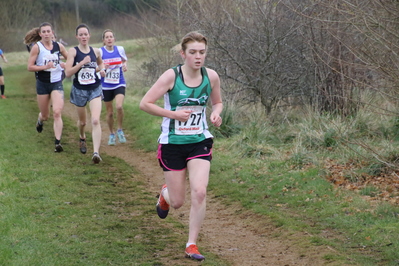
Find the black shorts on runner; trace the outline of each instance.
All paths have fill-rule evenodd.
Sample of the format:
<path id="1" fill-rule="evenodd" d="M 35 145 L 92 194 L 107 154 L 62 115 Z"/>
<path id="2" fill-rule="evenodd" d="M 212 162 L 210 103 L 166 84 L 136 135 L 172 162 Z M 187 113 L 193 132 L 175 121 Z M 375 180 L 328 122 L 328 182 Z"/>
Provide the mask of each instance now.
<path id="1" fill-rule="evenodd" d="M 164 171 L 179 171 L 184 170 L 187 166 L 187 162 L 192 159 L 202 159 L 206 160 L 211 161 L 212 157 L 212 153 L 213 139 L 209 138 L 198 143 L 186 144 L 159 144 L 158 149 L 158 155 L 157 157 L 160 165 Z"/>
<path id="2" fill-rule="evenodd" d="M 36 91 L 37 95 L 49 95 L 55 90 L 61 91 L 63 94 L 64 88 L 63 90 L 63 85 L 62 81 L 60 81 L 53 83 L 49 83 L 43 82 L 37 79 L 36 82 Z"/>
<path id="3" fill-rule="evenodd" d="M 103 88 L 103 100 L 104 102 L 108 102 L 113 101 L 116 95 L 120 94 L 125 95 L 125 87 L 118 87 L 118 88 L 111 90 L 104 90 Z"/>

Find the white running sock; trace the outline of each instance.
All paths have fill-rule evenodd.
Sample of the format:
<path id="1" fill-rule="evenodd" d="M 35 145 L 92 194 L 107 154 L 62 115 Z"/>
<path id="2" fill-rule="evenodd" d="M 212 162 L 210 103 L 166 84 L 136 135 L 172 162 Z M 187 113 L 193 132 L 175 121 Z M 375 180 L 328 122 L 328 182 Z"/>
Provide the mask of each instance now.
<path id="1" fill-rule="evenodd" d="M 197 243 L 187 243 L 186 246 L 186 248 L 190 246 L 191 245 L 195 245 Z"/>

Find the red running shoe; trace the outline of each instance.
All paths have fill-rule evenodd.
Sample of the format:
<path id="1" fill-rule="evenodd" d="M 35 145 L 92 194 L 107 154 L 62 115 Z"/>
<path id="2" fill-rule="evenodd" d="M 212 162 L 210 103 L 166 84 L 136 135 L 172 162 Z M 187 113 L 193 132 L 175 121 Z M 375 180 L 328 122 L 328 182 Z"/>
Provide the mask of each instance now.
<path id="1" fill-rule="evenodd" d="M 157 205 L 156 203 L 156 208 L 158 216 L 162 219 L 164 219 L 167 217 L 169 210 L 169 204 L 168 204 L 163 196 L 162 192 L 167 188 L 166 184 L 165 183 L 162 187 L 158 200 Z"/>
<path id="2" fill-rule="evenodd" d="M 199 253 L 198 248 L 195 244 L 193 244 L 191 245 L 185 249 L 186 257 L 189 258 L 200 261 L 205 260 L 205 257 Z"/>

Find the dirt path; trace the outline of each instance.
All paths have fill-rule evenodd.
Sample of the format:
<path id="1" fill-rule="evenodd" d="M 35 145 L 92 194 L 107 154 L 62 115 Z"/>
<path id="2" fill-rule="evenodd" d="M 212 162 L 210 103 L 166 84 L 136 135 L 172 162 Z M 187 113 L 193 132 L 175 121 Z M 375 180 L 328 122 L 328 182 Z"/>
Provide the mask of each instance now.
<path id="1" fill-rule="evenodd" d="M 324 260 L 323 255 L 336 252 L 326 247 L 309 246 L 305 249 L 298 247 L 297 242 L 308 235 L 299 233 L 287 235 L 282 229 L 274 227 L 267 219 L 243 210 L 238 206 L 231 206 L 227 207 L 222 204 L 212 195 L 208 193 L 206 217 L 200 235 L 199 246 L 201 250 L 214 253 L 234 265 L 244 265 L 248 266 L 257 265 L 334 265 Z M 109 135 L 106 122 L 102 121 L 102 142 L 100 153 L 121 158 L 141 173 L 149 192 L 154 194 L 154 216 L 156 216 L 155 207 L 156 200 L 155 198 L 164 182 L 162 172 L 156 161 L 155 155 L 131 149 L 129 143 L 131 139 L 127 133 L 127 144 L 112 146 L 107 145 Z M 159 253 L 165 265 L 193 265 L 192 261 L 181 256 L 161 256 L 166 252 L 176 253 L 176 251 L 167 249 Z M 190 202 L 186 202 L 180 210 L 171 210 L 169 215 L 172 219 L 180 221 L 187 227 Z M 63 114 L 76 121 L 76 113 L 73 105 L 66 101 Z M 169 216 L 164 222 L 168 223 Z"/>

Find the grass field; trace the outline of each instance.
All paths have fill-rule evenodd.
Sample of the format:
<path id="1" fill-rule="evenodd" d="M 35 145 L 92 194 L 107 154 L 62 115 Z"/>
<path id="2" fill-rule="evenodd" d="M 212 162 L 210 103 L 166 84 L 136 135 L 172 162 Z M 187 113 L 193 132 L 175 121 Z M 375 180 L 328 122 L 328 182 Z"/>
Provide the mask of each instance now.
<path id="1" fill-rule="evenodd" d="M 157 232 L 156 226 L 149 228 L 148 212 L 153 209 L 153 200 L 143 192 L 139 194 L 134 191 L 141 191 L 142 184 L 133 178 L 136 173 L 122 161 L 111 157 L 106 158 L 107 164 L 97 167 L 89 163 L 90 158 L 68 149 L 62 154 L 53 153 L 53 136 L 51 130 L 44 130 L 42 135 L 36 134 L 34 126 L 37 114 L 33 74 L 26 71 L 24 67 L 7 68 L 7 99 L 0 102 L 1 118 L 1 131 L 2 141 L 0 159 L 0 228 L 2 237 L 0 239 L 0 265 L 130 265 L 134 263 L 153 266 L 158 261 L 153 255 L 159 245 L 168 238 L 155 240 Z M 71 121 L 64 119 L 65 125 L 64 146 L 73 145 L 72 133 L 76 130 Z M 120 219 L 120 213 L 137 213 L 135 218 Z M 146 237 L 138 238 L 141 234 Z"/>
<path id="2" fill-rule="evenodd" d="M 181 229 L 182 225 L 177 221 L 172 221 L 165 226 L 156 215 L 154 209 L 156 199 L 147 190 L 139 173 L 123 160 L 103 154 L 103 162 L 97 166 L 91 163 L 90 154 L 83 155 L 78 152 L 76 139 L 77 135 L 76 122 L 65 116 L 62 143 L 65 151 L 61 153 L 54 153 L 54 137 L 50 122 L 45 124 L 45 129 L 39 134 L 34 130 L 38 112 L 34 74 L 27 71 L 25 63 L 28 55 L 21 53 L 8 54 L 9 64 L 4 67 L 7 99 L 0 101 L 1 122 L 0 133 L 2 139 L 0 160 L 0 265 L 164 265 L 158 254 L 170 243 L 176 243 L 182 251 L 171 255 L 172 257 L 183 253 L 186 236 L 175 234 L 174 227 Z M 140 119 L 136 119 L 135 114 L 126 117 L 127 132 L 137 131 L 137 137 L 145 136 L 140 127 Z M 140 114 L 133 91 L 126 99 L 126 112 Z M 135 141 L 137 147 L 149 150 L 156 145 L 157 127 L 154 133 L 145 135 L 151 139 L 152 146 L 147 141 Z M 212 259 L 205 265 L 227 265 L 224 261 L 211 254 L 207 255 Z M 65 81 L 66 105 L 69 98 L 70 82 Z M 148 123 L 148 117 L 141 120 Z M 88 142 L 92 137 L 88 134 Z"/>
<path id="3" fill-rule="evenodd" d="M 173 233 L 173 228 L 164 227 L 154 218 L 154 198 L 144 189 L 138 173 L 120 159 L 104 155 L 105 164 L 91 165 L 89 157 L 81 155 L 73 149 L 68 149 L 62 154 L 53 154 L 53 136 L 51 130 L 44 130 L 39 137 L 34 127 L 38 112 L 33 74 L 26 71 L 26 56 L 17 53 L 7 56 L 10 62 L 4 69 L 6 80 L 6 100 L 0 100 L 1 141 L 0 166 L 0 265 L 162 265 L 161 259 L 154 255 L 167 244 L 174 241 L 184 243 L 185 237 Z M 351 263 L 358 265 L 398 265 L 399 229 L 399 207 L 385 202 L 371 203 L 355 192 L 336 188 L 326 179 L 321 168 L 314 164 L 307 168 L 308 158 L 305 152 L 284 156 L 275 156 L 286 152 L 287 144 L 277 142 L 278 138 L 258 125 L 229 138 L 216 138 L 215 156 L 219 158 L 212 163 L 212 178 L 209 185 L 210 193 L 228 206 L 238 202 L 247 209 L 270 218 L 277 227 L 283 227 L 290 232 L 305 231 L 311 233 L 313 245 L 327 245 L 339 251 L 339 255 L 333 253 L 325 258 L 326 262 Z M 137 104 L 143 89 L 127 94 L 125 110 L 135 119 L 125 121 L 126 130 L 137 138 L 133 147 L 154 152 L 153 143 L 158 134 L 159 121 L 139 111 Z M 65 147 L 75 145 L 76 131 L 75 122 L 65 117 L 63 143 Z M 206 261 L 203 265 L 229 265 L 214 254 L 209 254 L 213 260 Z M 249 143 L 247 139 L 259 139 L 258 144 Z M 133 45 L 126 50 L 140 50 Z M 176 221 L 176 228 L 182 226 Z"/>

